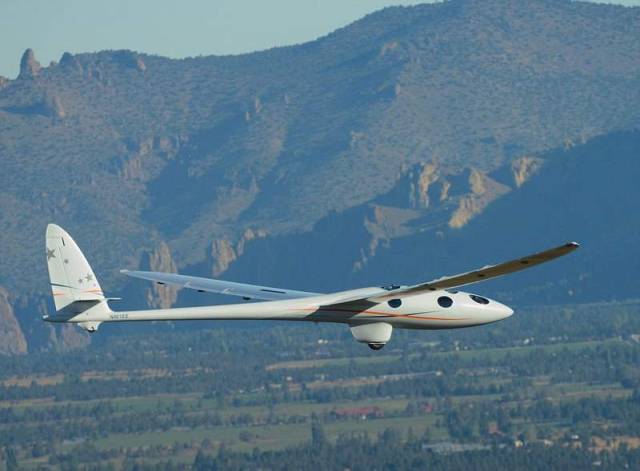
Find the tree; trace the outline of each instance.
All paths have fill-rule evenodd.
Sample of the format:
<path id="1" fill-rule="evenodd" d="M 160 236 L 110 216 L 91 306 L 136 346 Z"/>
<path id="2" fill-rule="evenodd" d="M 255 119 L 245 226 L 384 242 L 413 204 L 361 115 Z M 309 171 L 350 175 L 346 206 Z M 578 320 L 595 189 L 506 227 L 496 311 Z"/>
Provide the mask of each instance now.
<path id="1" fill-rule="evenodd" d="M 327 444 L 327 440 L 325 432 L 321 422 L 317 415 L 314 412 L 311 417 L 311 438 L 312 444 L 316 447 L 322 447 Z"/>
<path id="2" fill-rule="evenodd" d="M 209 462 L 208 458 L 203 451 L 201 447 L 197 452 L 193 465 L 193 469 L 196 470 L 203 470 L 208 468 Z"/>
<path id="3" fill-rule="evenodd" d="M 5 462 L 6 470 L 9 471 L 13 471 L 18 469 L 18 463 L 17 458 L 15 452 L 12 447 L 7 447 L 5 450 Z"/>

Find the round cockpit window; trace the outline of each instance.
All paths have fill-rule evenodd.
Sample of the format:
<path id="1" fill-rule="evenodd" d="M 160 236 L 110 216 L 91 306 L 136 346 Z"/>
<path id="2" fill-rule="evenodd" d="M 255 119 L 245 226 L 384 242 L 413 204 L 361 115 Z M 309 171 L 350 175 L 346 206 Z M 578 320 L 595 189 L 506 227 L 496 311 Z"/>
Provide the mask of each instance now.
<path id="1" fill-rule="evenodd" d="M 483 297 L 475 295 L 471 294 L 473 295 L 470 295 L 470 298 L 477 303 L 487 305 L 485 304 L 489 304 L 489 300 Z"/>
<path id="2" fill-rule="evenodd" d="M 389 306 L 393 308 L 397 308 L 401 306 L 402 304 L 402 303 L 401 299 L 392 299 L 388 301 Z"/>
<path id="3" fill-rule="evenodd" d="M 442 307 L 447 308 L 452 306 L 453 302 L 453 301 L 450 297 L 446 296 L 442 296 L 437 299 L 438 304 Z"/>

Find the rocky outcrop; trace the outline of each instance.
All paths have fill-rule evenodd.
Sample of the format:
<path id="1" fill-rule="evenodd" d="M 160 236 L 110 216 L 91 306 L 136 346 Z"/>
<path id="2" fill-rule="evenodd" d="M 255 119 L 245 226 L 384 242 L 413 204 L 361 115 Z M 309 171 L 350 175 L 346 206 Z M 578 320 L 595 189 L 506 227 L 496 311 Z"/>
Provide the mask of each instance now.
<path id="1" fill-rule="evenodd" d="M 69 52 L 65 52 L 62 56 L 60 60 L 60 66 L 78 71 L 78 72 L 82 72 L 83 68 L 78 59 Z"/>
<path id="2" fill-rule="evenodd" d="M 0 354 L 23 354 L 27 353 L 27 343 L 23 333 L 15 315 L 14 310 L 9 300 L 9 294 L 4 288 L 0 287 Z"/>
<path id="3" fill-rule="evenodd" d="M 511 168 L 515 185 L 519 188 L 521 186 L 537 173 L 542 166 L 544 162 L 541 158 L 524 156 L 512 161 Z"/>
<path id="4" fill-rule="evenodd" d="M 406 175 L 399 180 L 397 185 L 383 201 L 392 203 L 392 205 L 371 205 L 372 209 L 365 218 L 364 225 L 370 236 L 368 243 L 360 249 L 360 256 L 352 266 L 353 272 L 361 271 L 368 262 L 376 257 L 379 248 L 389 246 L 393 240 L 432 230 L 444 237 L 444 228 L 459 229 L 463 227 L 472 219 L 480 214 L 496 199 L 511 191 L 511 178 L 519 185 L 535 174 L 540 164 L 540 159 L 521 158 L 511 166 L 504 166 L 497 175 L 490 176 L 476 169 L 465 169 L 455 172 L 444 170 L 434 161 L 425 162 L 406 170 Z"/>
<path id="5" fill-rule="evenodd" d="M 146 71 L 147 68 L 146 65 L 143 60 L 141 56 L 137 57 L 135 67 L 136 69 L 142 72 Z"/>
<path id="6" fill-rule="evenodd" d="M 233 262 L 243 255 L 247 243 L 255 239 L 264 237 L 267 235 L 266 231 L 260 229 L 256 230 L 248 228 L 234 245 L 227 239 L 217 239 L 212 242 L 210 252 L 212 260 L 212 275 L 217 276 L 225 272 Z"/>
<path id="7" fill-rule="evenodd" d="M 411 222 L 420 216 L 420 212 L 415 210 L 402 208 L 374 205 L 369 215 L 365 217 L 364 225 L 371 237 L 367 246 L 360 250 L 360 258 L 352 265 L 352 271 L 355 272 L 362 270 L 369 260 L 375 257 L 379 248 L 389 246 L 391 240 L 410 235 L 415 231 L 410 226 Z"/>
<path id="8" fill-rule="evenodd" d="M 395 50 L 398 46 L 398 42 L 396 41 L 392 41 L 384 44 L 383 45 L 380 49 L 379 53 L 379 57 L 383 57 L 388 53 Z"/>
<path id="9" fill-rule="evenodd" d="M 410 201 L 413 207 L 422 208 L 428 208 L 430 201 L 429 192 L 431 185 L 439 180 L 438 168 L 437 164 L 429 162 L 422 164 L 421 168 L 418 172 L 415 178 L 411 183 L 410 192 Z"/>
<path id="10" fill-rule="evenodd" d="M 44 99 L 43 105 L 44 113 L 48 116 L 57 118 L 62 119 L 66 117 L 66 112 L 64 107 L 62 101 L 58 95 L 47 94 Z"/>
<path id="11" fill-rule="evenodd" d="M 70 351 L 80 349 L 85 347 L 91 343 L 90 335 L 76 325 L 67 324 L 56 328 L 52 327 L 51 344 L 53 349 L 60 351 Z"/>
<path id="12" fill-rule="evenodd" d="M 157 271 L 162 272 L 173 273 L 177 272 L 177 267 L 172 258 L 169 247 L 165 242 L 161 241 L 153 252 L 149 254 L 142 265 L 152 271 Z M 178 294 L 178 287 L 167 285 L 154 284 L 147 291 L 147 304 L 153 308 L 160 308 L 164 309 L 172 307 L 177 300 Z"/>
<path id="13" fill-rule="evenodd" d="M 168 160 L 173 159 L 186 139 L 178 136 L 171 137 L 167 136 L 161 136 L 159 137 L 148 137 L 126 143 L 127 151 L 127 155 L 121 167 L 120 173 L 122 178 L 127 181 L 144 183 L 156 177 Z"/>
<path id="14" fill-rule="evenodd" d="M 491 202 L 510 191 L 509 187 L 494 180 L 478 170 L 472 169 L 469 175 L 468 181 L 470 188 L 470 193 L 460 198 L 457 208 L 450 217 L 448 224 L 452 229 L 458 229 L 464 226 L 475 216 L 482 212 Z"/>
<path id="15" fill-rule="evenodd" d="M 146 71 L 146 65 L 142 57 L 138 54 L 132 51 L 122 50 L 114 53 L 113 56 L 116 62 L 126 67 L 135 69 L 141 72 Z"/>
<path id="16" fill-rule="evenodd" d="M 24 53 L 21 59 L 20 66 L 20 72 L 18 78 L 23 79 L 36 77 L 39 73 L 41 69 L 41 65 L 35 58 L 34 51 L 29 48 Z"/>
<path id="17" fill-rule="evenodd" d="M 238 256 L 232 244 L 226 239 L 217 239 L 212 241 L 211 248 L 211 255 L 213 262 L 212 272 L 213 276 L 217 276 L 226 271 L 231 264 L 236 260 Z"/>
<path id="18" fill-rule="evenodd" d="M 27 342 L 29 352 L 56 351 L 70 351 L 83 348 L 91 343 L 91 336 L 75 324 L 67 324 L 47 323 L 40 320 L 44 315 L 51 315 L 53 304 L 50 295 L 41 294 L 24 295 L 12 301 L 15 314 L 21 321 L 21 327 Z"/>
<path id="19" fill-rule="evenodd" d="M 6 107 L 2 110 L 18 115 L 37 115 L 61 119 L 67 117 L 67 112 L 59 95 L 52 89 L 38 89 L 30 95 L 25 97 L 17 106 Z"/>

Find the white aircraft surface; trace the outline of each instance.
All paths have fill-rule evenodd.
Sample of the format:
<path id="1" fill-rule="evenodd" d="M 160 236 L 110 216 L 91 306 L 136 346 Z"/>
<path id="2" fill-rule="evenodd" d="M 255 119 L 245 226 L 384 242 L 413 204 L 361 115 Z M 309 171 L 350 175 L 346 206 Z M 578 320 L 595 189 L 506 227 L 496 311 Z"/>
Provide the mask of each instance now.
<path id="1" fill-rule="evenodd" d="M 492 299 L 452 289 L 525 269 L 551 260 L 569 253 L 579 247 L 578 243 L 571 242 L 552 249 L 500 264 L 411 286 L 371 287 L 324 294 L 283 289 L 166 273 L 121 270 L 125 275 L 178 287 L 242 297 L 245 301 L 260 300 L 264 302 L 197 307 L 127 311 L 112 311 L 93 271 L 72 237 L 56 224 L 49 224 L 46 233 L 46 254 L 56 314 L 42 318 L 49 322 L 75 323 L 89 332 L 95 332 L 102 322 L 200 320 L 266 320 L 327 322 L 347 324 L 356 340 L 378 351 L 390 340 L 393 328 L 433 330 L 478 326 L 502 320 L 514 314 L 511 308 Z"/>

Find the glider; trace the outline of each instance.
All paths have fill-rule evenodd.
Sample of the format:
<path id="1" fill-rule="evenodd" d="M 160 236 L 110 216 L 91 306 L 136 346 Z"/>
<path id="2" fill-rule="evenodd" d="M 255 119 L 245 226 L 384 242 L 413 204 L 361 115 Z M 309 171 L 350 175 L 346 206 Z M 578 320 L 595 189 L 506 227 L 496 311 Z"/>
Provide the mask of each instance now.
<path id="1" fill-rule="evenodd" d="M 246 301 L 241 304 L 129 311 L 112 311 L 108 303 L 111 298 L 106 298 L 91 267 L 72 237 L 60 227 L 49 223 L 46 233 L 46 254 L 56 313 L 42 317 L 47 322 L 75 323 L 90 333 L 95 332 L 102 322 L 205 320 L 266 320 L 327 322 L 347 324 L 356 340 L 378 351 L 390 340 L 393 328 L 418 329 L 447 329 L 477 326 L 499 321 L 513 315 L 513 310 L 505 305 L 485 297 L 453 289 L 523 270 L 573 252 L 580 245 L 572 242 L 528 256 L 461 274 L 445 277 L 411 286 L 370 287 L 325 294 L 238 283 L 167 273 L 121 270 L 127 276 L 178 287 L 241 297 Z"/>

